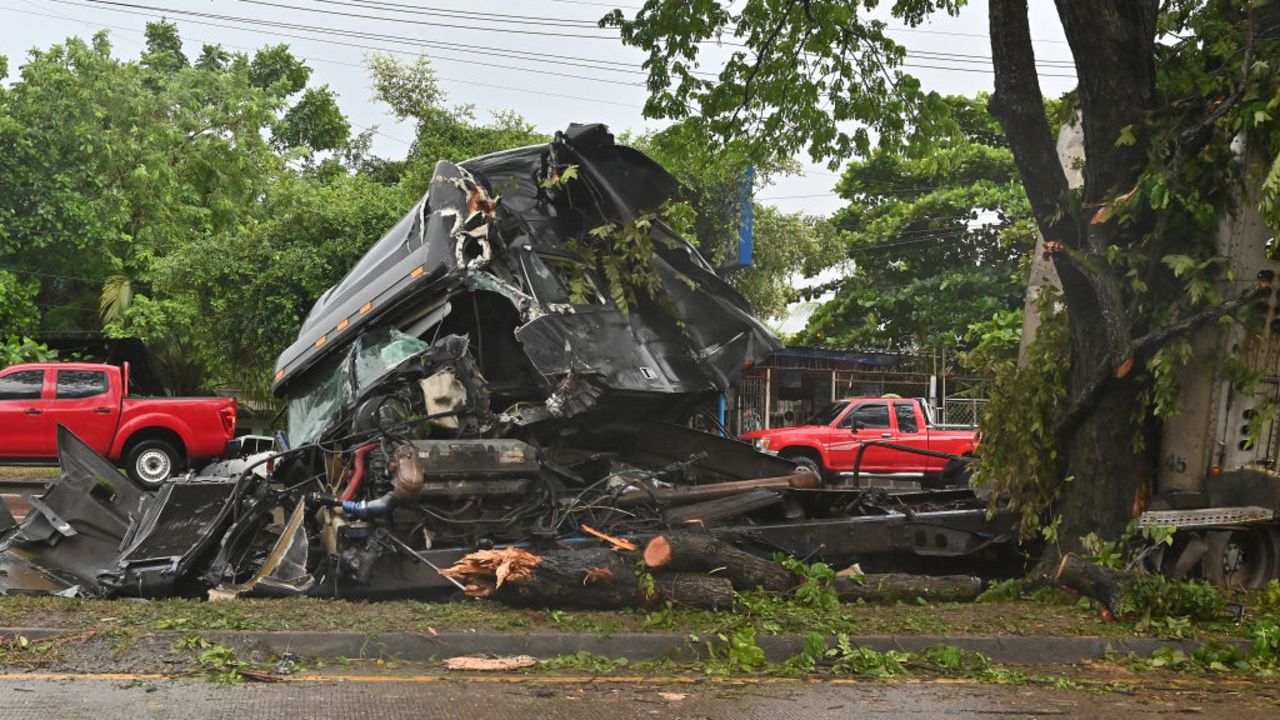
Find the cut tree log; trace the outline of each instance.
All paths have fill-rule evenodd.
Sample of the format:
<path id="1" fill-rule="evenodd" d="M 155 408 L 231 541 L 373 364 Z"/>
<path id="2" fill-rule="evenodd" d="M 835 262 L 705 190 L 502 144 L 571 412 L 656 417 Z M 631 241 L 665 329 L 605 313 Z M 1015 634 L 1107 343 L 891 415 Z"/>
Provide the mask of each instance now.
<path id="1" fill-rule="evenodd" d="M 1111 620 L 1124 611 L 1124 596 L 1134 580 L 1134 575 L 1100 566 L 1069 552 L 1062 558 L 1054 578 L 1060 585 L 1083 595 L 1097 602 L 1102 607 L 1104 619 Z"/>
<path id="2" fill-rule="evenodd" d="M 597 548 L 559 551 L 538 555 L 516 548 L 501 548 L 469 554 L 441 573 L 464 582 L 467 596 L 488 597 L 509 604 L 523 606 L 610 609 L 628 607 L 642 607 L 665 601 L 684 606 L 702 609 L 722 610 L 732 608 L 734 596 L 732 584 L 728 578 L 698 574 L 654 573 L 652 588 L 641 582 L 639 553 Z"/>
<path id="3" fill-rule="evenodd" d="M 717 576 L 694 573 L 661 573 L 653 575 L 658 601 L 669 601 L 674 604 L 694 608 L 721 611 L 732 609 L 736 595 L 729 579 Z"/>
<path id="4" fill-rule="evenodd" d="M 728 579 L 736 590 L 750 590 L 759 587 L 772 592 L 789 593 L 796 585 L 796 579 L 790 571 L 778 564 L 751 554 L 704 533 L 688 532 L 673 532 L 654 537 L 646 544 L 643 554 L 644 565 L 652 570 L 712 572 Z"/>
<path id="5" fill-rule="evenodd" d="M 893 573 L 883 574 L 866 574 L 835 578 L 833 587 L 842 602 L 855 602 L 860 600 L 870 603 L 912 602 L 919 598 L 933 602 L 962 602 L 974 600 L 982 591 L 982 580 L 976 577 L 960 575 L 944 576 L 928 576 Z"/>

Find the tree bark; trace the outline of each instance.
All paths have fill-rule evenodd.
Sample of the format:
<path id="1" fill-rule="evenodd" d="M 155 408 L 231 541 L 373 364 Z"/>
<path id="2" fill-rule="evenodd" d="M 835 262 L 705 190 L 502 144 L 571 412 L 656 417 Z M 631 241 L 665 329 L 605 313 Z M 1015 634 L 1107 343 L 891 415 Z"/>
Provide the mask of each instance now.
<path id="1" fill-rule="evenodd" d="M 1144 128 L 1147 114 L 1156 108 L 1154 50 L 1156 6 L 1155 0 L 1058 0 L 1057 7 L 1075 60 L 1086 155 L 1082 213 L 1070 199 L 1043 107 L 1043 99 L 1036 76 L 1025 0 L 990 0 L 990 20 L 995 90 L 989 107 L 1006 132 L 1040 229 L 1047 241 L 1059 241 L 1073 252 L 1054 253 L 1054 263 L 1062 282 L 1071 336 L 1070 404 L 1077 405 L 1084 395 L 1097 392 L 1097 401 L 1061 429 L 1060 450 L 1067 459 L 1065 475 L 1072 478 L 1055 510 L 1062 517 L 1057 537 L 1071 548 L 1089 531 L 1116 538 L 1136 511 L 1141 510 L 1153 471 L 1157 440 L 1154 421 L 1133 423 L 1130 415 L 1150 381 L 1138 379 L 1142 372 L 1107 380 L 1103 393 L 1094 388 L 1099 366 L 1114 368 L 1130 355 L 1133 335 L 1145 332 L 1129 316 L 1124 287 L 1105 260 L 1108 246 L 1128 247 L 1149 230 L 1149 217 L 1122 227 L 1095 214 L 1107 199 L 1133 188 L 1148 158 L 1149 142 Z M 1117 149 L 1115 141 L 1128 126 L 1134 126 L 1136 143 Z M 1135 452 L 1135 434 L 1144 444 Z"/>
<path id="2" fill-rule="evenodd" d="M 691 571 L 712 572 L 728 579 L 736 590 L 751 590 L 759 587 L 772 592 L 788 593 L 796 586 L 796 579 L 790 571 L 778 564 L 746 552 L 706 534 L 690 532 L 674 532 L 652 538 L 645 547 L 643 557 L 646 567 L 656 571 Z"/>
<path id="3" fill-rule="evenodd" d="M 1055 578 L 1060 585 L 1095 600 L 1104 610 L 1104 617 L 1112 619 L 1123 611 L 1123 602 L 1124 594 L 1133 578 L 1129 574 L 1100 566 L 1069 553 L 1061 558 Z"/>
<path id="4" fill-rule="evenodd" d="M 732 609 L 736 595 L 731 582 L 726 578 L 717 576 L 693 573 L 660 573 L 655 576 L 655 588 L 658 601 L 668 601 L 681 606 L 718 611 L 726 611 Z"/>
<path id="5" fill-rule="evenodd" d="M 888 574 L 869 574 L 853 577 L 836 577 L 834 589 L 842 602 L 856 602 L 860 600 L 870 603 L 912 602 L 919 598 L 933 602 L 961 602 L 972 601 L 981 593 L 983 584 L 980 578 L 962 575 L 942 576 L 926 576 L 892 573 Z"/>

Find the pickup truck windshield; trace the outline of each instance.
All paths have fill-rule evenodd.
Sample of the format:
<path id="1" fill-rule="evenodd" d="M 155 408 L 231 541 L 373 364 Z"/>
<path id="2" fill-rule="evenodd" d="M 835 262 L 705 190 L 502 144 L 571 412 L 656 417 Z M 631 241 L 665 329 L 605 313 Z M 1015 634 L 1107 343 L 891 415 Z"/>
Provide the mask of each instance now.
<path id="1" fill-rule="evenodd" d="M 840 401 L 832 403 L 822 408 L 813 414 L 805 423 L 808 425 L 830 425 L 844 410 L 848 406 L 847 402 Z"/>
<path id="2" fill-rule="evenodd" d="M 429 348 L 426 342 L 393 329 L 388 331 L 374 331 L 365 335 L 346 352 L 336 356 L 314 369 L 309 377 L 302 381 L 297 392 L 289 403 L 289 432 L 291 442 L 301 444 L 315 439 L 329 422 L 354 400 L 399 364 Z"/>

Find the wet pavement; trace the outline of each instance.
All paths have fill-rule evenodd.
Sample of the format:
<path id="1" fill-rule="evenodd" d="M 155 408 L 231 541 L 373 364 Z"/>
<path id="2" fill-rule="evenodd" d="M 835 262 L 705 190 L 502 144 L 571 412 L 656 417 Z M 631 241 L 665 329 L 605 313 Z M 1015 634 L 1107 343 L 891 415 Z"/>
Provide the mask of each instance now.
<path id="1" fill-rule="evenodd" d="M 430 718 L 583 720 L 673 718 L 705 719 L 938 718 L 965 720 L 969 718 L 1124 718 L 1128 720 L 1189 716 L 1238 720 L 1272 719 L 1280 715 L 1274 686 L 1246 684 L 1166 685 L 1122 692 L 995 685 L 951 681 L 871 682 L 766 681 L 744 684 L 683 678 L 644 679 L 573 676 L 420 676 L 356 675 L 295 678 L 286 683 L 219 685 L 204 680 L 122 675 L 106 676 L 31 674 L 0 677 L 0 719 L 31 718 L 69 720 L 248 718 Z"/>

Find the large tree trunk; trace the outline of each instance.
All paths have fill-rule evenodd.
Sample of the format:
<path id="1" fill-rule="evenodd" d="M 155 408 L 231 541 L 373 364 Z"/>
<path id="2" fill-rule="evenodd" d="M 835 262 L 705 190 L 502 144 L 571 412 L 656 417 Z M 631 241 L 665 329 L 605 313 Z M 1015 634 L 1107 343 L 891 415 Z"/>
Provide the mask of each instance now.
<path id="1" fill-rule="evenodd" d="M 1149 230 L 1149 220 L 1121 226 L 1094 215 L 1107 199 L 1133 188 L 1145 163 L 1150 146 L 1142 129 L 1146 116 L 1155 106 L 1154 37 L 1157 6 L 1155 0 L 1061 0 L 1056 4 L 1075 58 L 1087 158 L 1082 210 L 1073 207 L 1043 108 L 1043 99 L 1036 76 L 1025 0 L 990 0 L 990 27 L 996 90 L 989 107 L 1006 132 L 1041 232 L 1047 241 L 1064 247 L 1052 257 L 1061 280 L 1071 330 L 1071 362 L 1068 419 L 1060 428 L 1060 446 L 1067 459 L 1065 475 L 1075 478 L 1064 490 L 1058 538 L 1069 547 L 1090 531 L 1117 537 L 1141 504 L 1154 471 L 1153 453 L 1158 451 L 1151 422 L 1132 423 L 1132 413 L 1148 383 L 1123 370 L 1134 351 L 1132 337 L 1147 328 L 1134 327 L 1122 284 L 1105 262 L 1108 245 L 1129 246 Z M 1118 150 L 1116 140 L 1126 126 L 1138 128 L 1136 143 Z M 1144 449 L 1134 452 L 1135 435 L 1146 439 Z"/>

